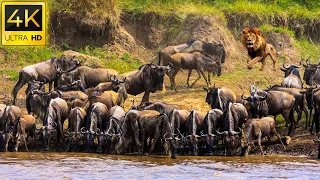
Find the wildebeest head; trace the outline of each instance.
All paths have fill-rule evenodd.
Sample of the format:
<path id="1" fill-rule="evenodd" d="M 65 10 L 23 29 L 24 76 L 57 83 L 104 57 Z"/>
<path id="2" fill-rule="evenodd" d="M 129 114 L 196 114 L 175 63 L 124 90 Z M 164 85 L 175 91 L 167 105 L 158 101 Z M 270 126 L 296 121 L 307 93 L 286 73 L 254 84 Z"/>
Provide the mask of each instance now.
<path id="1" fill-rule="evenodd" d="M 294 64 L 285 65 L 285 63 L 283 63 L 283 68 L 279 68 L 281 69 L 281 71 L 285 72 L 285 76 L 283 77 L 286 77 L 290 75 L 291 74 L 296 75 L 300 80 L 300 76 L 299 73 L 298 68 L 300 68 L 302 64 L 301 60 L 300 63 L 300 65 L 299 66 Z"/>
<path id="2" fill-rule="evenodd" d="M 145 86 L 150 86 L 151 92 L 155 92 L 158 90 L 162 90 L 165 73 L 174 68 L 171 67 L 173 67 L 171 63 L 167 66 L 161 66 L 153 64 L 147 64 L 140 67 L 139 69 L 143 74 L 143 78 Z"/>
<path id="3" fill-rule="evenodd" d="M 205 123 L 205 128 L 204 130 L 205 134 L 203 134 L 202 132 L 201 137 L 204 137 L 205 142 L 208 153 L 211 153 L 214 145 L 216 135 L 214 134 L 218 127 L 221 123 L 223 115 L 223 113 L 221 110 L 217 109 L 212 109 L 214 110 L 210 110 L 205 117 L 204 121 Z"/>
<path id="4" fill-rule="evenodd" d="M 60 57 L 62 58 L 52 58 L 51 61 L 56 67 L 58 71 L 69 71 L 74 69 L 79 66 L 81 66 L 80 61 L 76 60 L 75 61 L 75 56 L 74 56 L 69 60 L 68 60 L 63 56 Z"/>
<path id="5" fill-rule="evenodd" d="M 198 138 L 200 138 L 200 136 L 196 134 L 197 128 L 196 118 L 197 115 L 196 110 L 192 110 L 188 118 L 187 119 L 187 143 L 189 144 L 192 155 L 197 155 L 198 151 Z"/>
<path id="6" fill-rule="evenodd" d="M 44 91 L 44 86 L 43 86 L 46 82 L 45 78 L 43 82 L 41 81 L 37 81 L 33 80 L 28 82 L 28 86 L 26 90 L 26 93 L 27 95 L 33 91 L 39 91 L 37 90 L 45 92 Z"/>
<path id="7" fill-rule="evenodd" d="M 55 126 L 57 125 L 45 124 L 47 125 L 43 125 L 41 128 L 37 128 L 38 131 L 39 129 L 40 137 L 42 144 L 43 151 L 47 151 L 49 150 L 49 146 L 50 142 L 53 132 L 54 131 L 56 130 Z"/>
<path id="8" fill-rule="evenodd" d="M 314 140 L 315 144 L 316 142 L 318 146 L 318 159 L 320 159 L 320 138 L 316 139 L 318 140 Z"/>
<path id="9" fill-rule="evenodd" d="M 176 158 L 177 148 L 177 143 L 179 139 L 178 139 L 177 135 L 175 136 L 170 124 L 169 119 L 167 115 L 163 113 L 159 115 L 158 121 L 162 121 L 163 123 L 162 131 L 164 140 L 168 143 L 170 151 L 171 151 L 171 158 Z"/>
<path id="10" fill-rule="evenodd" d="M 112 135 L 107 133 L 108 132 L 104 132 L 100 131 L 102 132 L 97 133 L 98 144 L 97 153 L 102 153 L 106 148 L 106 143 L 111 139 Z"/>
<path id="11" fill-rule="evenodd" d="M 78 144 L 80 139 L 82 138 L 83 134 L 81 133 L 81 129 L 84 125 L 85 124 L 84 119 L 86 115 L 86 114 L 85 110 L 79 107 L 74 107 L 70 112 L 70 114 L 68 119 L 70 124 L 69 127 L 70 127 L 67 131 L 68 135 L 72 137 L 70 138 L 75 142 L 73 143 Z"/>
<path id="12" fill-rule="evenodd" d="M 204 87 L 203 89 L 207 92 L 206 98 L 206 102 L 211 106 L 212 109 L 218 108 L 216 109 L 224 110 L 225 108 L 225 106 L 221 98 L 220 93 L 220 89 L 215 87 L 215 83 L 214 86 L 209 88 Z"/>
<path id="13" fill-rule="evenodd" d="M 222 58 L 218 61 L 220 61 L 222 65 L 225 61 L 226 54 L 225 49 L 221 41 L 218 44 L 214 43 L 209 43 L 207 42 L 203 43 L 202 47 L 205 54 L 208 54 L 212 56 L 216 55 L 217 56 Z"/>
<path id="14" fill-rule="evenodd" d="M 307 59 L 306 62 L 306 64 L 303 64 L 303 66 L 305 69 L 305 70 L 304 74 L 303 79 L 306 83 L 306 84 L 312 86 L 310 85 L 314 85 L 312 83 L 312 79 L 319 66 L 319 64 L 314 64 L 310 63 L 309 59 Z"/>
<path id="15" fill-rule="evenodd" d="M 253 118 L 258 118 L 260 115 L 260 113 L 266 111 L 260 108 L 264 108 L 262 104 L 262 103 L 267 97 L 267 92 L 263 91 L 264 96 L 258 95 L 256 88 L 255 90 L 254 88 L 253 92 L 252 90 L 249 97 L 245 97 L 243 93 L 241 97 L 244 100 L 248 101 L 250 105 L 251 114 Z"/>

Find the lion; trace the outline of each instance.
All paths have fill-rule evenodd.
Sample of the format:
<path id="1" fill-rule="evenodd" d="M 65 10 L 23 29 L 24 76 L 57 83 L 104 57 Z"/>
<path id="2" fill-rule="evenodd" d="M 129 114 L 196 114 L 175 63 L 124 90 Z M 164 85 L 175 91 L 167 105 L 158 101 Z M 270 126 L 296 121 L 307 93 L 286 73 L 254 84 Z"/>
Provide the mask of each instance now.
<path id="1" fill-rule="evenodd" d="M 276 71 L 276 56 L 277 52 L 273 45 L 269 44 L 267 44 L 265 39 L 263 35 L 259 29 L 254 27 L 248 27 L 250 28 L 245 28 L 242 32 L 242 44 L 245 46 L 248 51 L 247 65 L 248 69 L 252 69 L 253 65 L 257 63 L 257 62 L 261 62 L 262 64 L 260 71 L 263 71 L 266 61 L 265 60 L 268 55 L 273 61 L 273 71 Z"/>

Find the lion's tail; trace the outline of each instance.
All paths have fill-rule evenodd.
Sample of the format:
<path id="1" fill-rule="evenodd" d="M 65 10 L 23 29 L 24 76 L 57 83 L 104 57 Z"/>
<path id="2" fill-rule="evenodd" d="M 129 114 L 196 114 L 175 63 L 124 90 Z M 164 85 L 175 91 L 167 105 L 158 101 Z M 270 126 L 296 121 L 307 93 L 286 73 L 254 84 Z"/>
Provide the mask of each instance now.
<path id="1" fill-rule="evenodd" d="M 274 54 L 274 55 L 281 56 L 281 51 L 277 51 L 274 46 L 270 44 L 270 52 Z M 282 47 L 281 43 L 280 45 L 279 45 L 281 49 Z"/>

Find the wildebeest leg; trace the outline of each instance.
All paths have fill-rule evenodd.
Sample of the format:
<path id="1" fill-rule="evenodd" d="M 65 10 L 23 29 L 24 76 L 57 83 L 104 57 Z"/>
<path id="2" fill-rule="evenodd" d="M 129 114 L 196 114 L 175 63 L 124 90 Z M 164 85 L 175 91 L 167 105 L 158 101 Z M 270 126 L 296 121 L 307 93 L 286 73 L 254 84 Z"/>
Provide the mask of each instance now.
<path id="1" fill-rule="evenodd" d="M 208 87 L 210 86 L 210 82 L 208 82 L 208 80 L 203 69 L 201 69 L 200 72 L 205 80 Z"/>
<path id="2" fill-rule="evenodd" d="M 278 137 L 278 138 L 282 145 L 284 150 L 288 150 L 287 149 L 284 145 L 279 134 L 278 135 L 277 131 L 275 127 L 271 129 L 271 132 Z M 270 141 L 270 140 L 269 139 L 269 141 Z"/>
<path id="3" fill-rule="evenodd" d="M 249 68 L 247 69 L 252 69 L 253 65 L 260 61 L 263 57 L 258 56 L 256 57 L 248 63 L 247 67 Z"/>
<path id="4" fill-rule="evenodd" d="M 261 131 L 258 135 L 258 144 L 262 155 L 264 155 L 264 154 L 261 143 L 261 138 L 262 134 Z"/>
<path id="5" fill-rule="evenodd" d="M 143 127 L 141 130 L 141 137 L 140 142 L 141 140 L 141 145 L 142 149 L 141 154 L 142 156 L 144 154 L 144 150 L 146 150 L 145 147 L 145 141 L 146 137 L 145 134 L 146 136 L 145 130 Z"/>
<path id="6" fill-rule="evenodd" d="M 150 91 L 146 90 L 143 97 L 141 102 L 140 105 L 141 105 L 145 102 L 149 102 L 149 97 Z"/>
<path id="7" fill-rule="evenodd" d="M 189 69 L 188 72 L 187 83 L 186 81 L 187 87 L 190 87 L 189 82 L 190 77 L 192 72 L 192 69 Z"/>
<path id="8" fill-rule="evenodd" d="M 283 115 L 286 120 L 286 123 L 287 121 L 289 125 L 288 134 L 286 135 L 290 136 L 293 136 L 293 133 L 296 127 L 296 122 L 294 118 L 294 109 L 292 108 L 289 112 L 285 111 L 283 114 Z"/>
<path id="9" fill-rule="evenodd" d="M 297 121 L 298 123 L 300 121 L 302 117 L 302 113 L 301 108 L 300 110 L 298 106 L 294 106 L 296 107 L 294 108 L 297 113 L 298 116 Z"/>
<path id="10" fill-rule="evenodd" d="M 140 131 L 137 120 L 133 120 L 135 121 L 131 124 L 131 127 L 133 132 L 136 145 L 137 146 L 139 155 L 142 155 L 142 150 L 140 149 L 144 147 L 141 146 L 141 144 L 139 140 L 139 135 Z"/>
<path id="11" fill-rule="evenodd" d="M 210 72 L 208 72 L 208 81 L 210 85 L 211 83 Z"/>
<path id="12" fill-rule="evenodd" d="M 8 151 L 8 147 L 9 141 L 11 137 L 12 136 L 8 133 L 6 133 L 6 137 L 5 146 L 5 151 L 7 152 Z"/>
<path id="13" fill-rule="evenodd" d="M 14 87 L 12 92 L 13 100 L 13 105 L 15 105 L 16 97 L 19 90 L 26 84 L 25 80 L 21 79 L 24 77 L 19 77 L 19 79 L 15 86 Z"/>
<path id="14" fill-rule="evenodd" d="M 195 84 L 201 78 L 201 75 L 200 75 L 200 70 L 196 70 L 197 73 L 198 73 L 198 76 L 197 79 L 193 82 L 190 87 L 192 88 Z M 206 81 L 207 82 L 207 81 Z M 208 84 L 208 83 L 207 84 Z"/>
<path id="15" fill-rule="evenodd" d="M 24 133 L 22 134 L 22 138 L 24 142 L 26 151 L 29 151 L 27 145 L 27 135 L 28 134 Z"/>
<path id="16" fill-rule="evenodd" d="M 17 152 L 18 152 L 18 148 L 21 140 L 21 137 L 20 133 L 17 133 L 16 136 L 16 142 L 14 151 Z"/>

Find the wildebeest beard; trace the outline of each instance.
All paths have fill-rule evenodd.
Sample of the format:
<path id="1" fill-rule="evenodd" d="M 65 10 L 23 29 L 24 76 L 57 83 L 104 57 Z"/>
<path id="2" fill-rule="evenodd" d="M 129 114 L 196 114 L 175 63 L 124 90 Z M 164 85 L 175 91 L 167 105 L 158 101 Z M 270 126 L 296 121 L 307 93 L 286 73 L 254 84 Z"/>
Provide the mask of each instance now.
<path id="1" fill-rule="evenodd" d="M 257 104 L 258 116 L 261 117 L 263 116 L 266 117 L 268 116 L 268 107 L 267 100 L 262 100 L 264 101 L 258 101 Z"/>
<path id="2" fill-rule="evenodd" d="M 164 73 L 160 73 L 156 71 L 159 71 L 158 67 L 155 68 L 157 68 L 156 70 L 151 67 L 156 65 L 151 64 L 147 64 L 143 66 L 145 67 L 139 67 L 143 69 L 140 70 L 144 72 L 144 73 L 142 78 L 144 82 L 145 87 L 147 87 L 151 88 L 151 92 L 153 93 L 157 91 L 162 89 L 162 87 L 164 80 Z"/>

